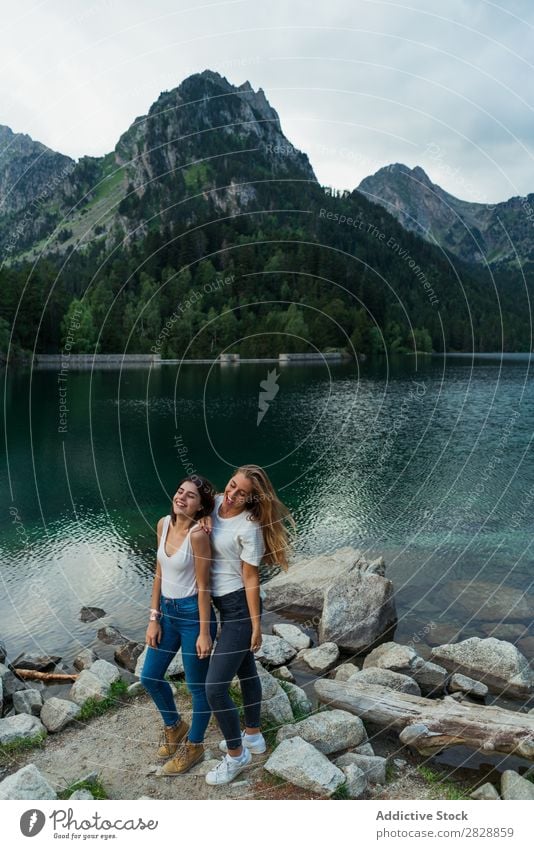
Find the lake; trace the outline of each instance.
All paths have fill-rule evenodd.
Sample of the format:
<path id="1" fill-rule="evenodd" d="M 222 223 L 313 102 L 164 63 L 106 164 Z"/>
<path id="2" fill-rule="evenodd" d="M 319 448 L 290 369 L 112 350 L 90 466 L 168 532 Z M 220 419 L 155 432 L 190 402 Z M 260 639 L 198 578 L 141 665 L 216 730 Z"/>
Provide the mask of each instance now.
<path id="1" fill-rule="evenodd" d="M 110 621 L 134 639 L 144 639 L 155 557 L 155 525 L 169 511 L 170 499 L 183 472 L 199 471 L 222 489 L 235 466 L 249 461 L 263 465 L 298 521 L 297 554 L 311 555 L 350 545 L 361 549 L 369 558 L 383 554 L 396 590 L 399 624 L 396 636 L 403 642 L 414 641 L 433 623 L 460 622 L 467 636 L 485 636 L 485 613 L 458 606 L 458 581 L 477 582 L 474 592 L 493 592 L 486 584 L 527 591 L 534 575 L 534 465 L 533 458 L 534 392 L 529 355 L 493 357 L 412 357 L 332 365 L 170 365 L 122 370 L 70 371 L 62 378 L 56 370 L 8 369 L 4 374 L 4 445 L 2 501 L 0 634 L 11 658 L 23 651 L 60 654 L 69 661 L 83 645 L 93 645 L 99 623 L 80 623 L 79 610 L 84 604 L 104 607 Z M 268 389 L 264 415 L 258 425 L 258 399 L 265 379 Z M 512 604 L 499 615 L 505 624 L 517 620 Z"/>

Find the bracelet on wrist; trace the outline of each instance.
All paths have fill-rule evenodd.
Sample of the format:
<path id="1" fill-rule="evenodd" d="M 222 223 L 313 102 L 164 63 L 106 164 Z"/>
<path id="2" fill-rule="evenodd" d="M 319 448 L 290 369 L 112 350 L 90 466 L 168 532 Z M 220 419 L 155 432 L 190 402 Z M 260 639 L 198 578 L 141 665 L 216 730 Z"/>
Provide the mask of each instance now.
<path id="1" fill-rule="evenodd" d="M 157 609 L 150 609 L 149 621 L 159 621 L 161 617 L 161 612 Z"/>

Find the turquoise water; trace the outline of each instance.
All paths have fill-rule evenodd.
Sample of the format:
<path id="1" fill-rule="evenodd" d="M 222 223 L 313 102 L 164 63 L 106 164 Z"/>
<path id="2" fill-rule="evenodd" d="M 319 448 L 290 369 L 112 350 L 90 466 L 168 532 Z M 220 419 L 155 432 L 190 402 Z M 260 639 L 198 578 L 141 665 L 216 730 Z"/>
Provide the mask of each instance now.
<path id="1" fill-rule="evenodd" d="M 155 555 L 155 528 L 184 472 L 199 471 L 222 487 L 237 464 L 254 461 L 266 467 L 281 496 L 294 512 L 298 528 L 297 553 L 311 555 L 349 545 L 362 549 L 369 557 L 384 554 L 397 594 L 400 639 L 412 635 L 429 620 L 443 622 L 461 619 L 453 606 L 444 603 L 443 586 L 454 579 L 467 579 L 530 589 L 534 572 L 534 464 L 533 459 L 534 393 L 529 356 L 507 355 L 503 358 L 438 357 L 330 365 L 276 367 L 274 391 L 261 424 L 257 424 L 260 383 L 275 366 L 258 364 L 236 366 L 178 365 L 126 370 L 72 371 L 59 384 L 57 371 L 8 370 L 4 383 L 4 457 L 2 473 L 0 634 L 12 656 L 22 651 L 56 652 L 67 658 L 94 639 L 97 624 L 78 621 L 81 605 L 101 605 L 114 624 L 134 639 L 144 636 Z M 476 615 L 469 621 L 469 635 L 482 634 Z M 60 385 L 67 410 L 60 416 Z"/>

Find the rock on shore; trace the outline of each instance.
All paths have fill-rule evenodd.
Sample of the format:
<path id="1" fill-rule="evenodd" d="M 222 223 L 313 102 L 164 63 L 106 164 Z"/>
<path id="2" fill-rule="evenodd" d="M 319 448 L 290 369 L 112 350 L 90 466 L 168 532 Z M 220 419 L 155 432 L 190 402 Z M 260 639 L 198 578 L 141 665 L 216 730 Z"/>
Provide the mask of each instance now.
<path id="1" fill-rule="evenodd" d="M 309 616 L 307 625 L 317 627 L 320 644 L 335 643 L 339 649 L 357 654 L 385 640 L 397 622 L 393 585 L 385 576 L 385 562 L 381 557 L 370 563 L 363 556 L 359 550 L 347 546 L 329 554 L 301 561 L 291 567 L 288 573 L 280 574 L 264 585 L 266 608 L 272 611 Z"/>
<path id="2" fill-rule="evenodd" d="M 368 564 L 360 560 L 336 580 L 330 583 L 325 592 L 323 609 L 319 629 L 319 642 L 335 642 L 340 649 L 357 654 L 368 649 L 394 627 L 397 622 L 393 583 L 380 574 L 376 564 Z"/>
<path id="3" fill-rule="evenodd" d="M 525 657 L 510 643 L 492 638 L 484 638 L 472 637 L 461 642 L 434 648 L 431 653 L 432 657 L 445 667 L 450 672 L 459 673 L 486 684 L 491 692 L 521 699 L 528 699 L 533 692 L 534 676 Z"/>
<path id="4" fill-rule="evenodd" d="M 290 739 L 283 740 L 268 759 L 264 766 L 267 771 L 290 782 L 323 796 L 330 796 L 346 780 L 344 772 L 336 766 L 312 745 L 298 736 L 294 736 Z"/>
<path id="5" fill-rule="evenodd" d="M 357 746 L 367 741 L 367 734 L 361 719 L 346 711 L 340 710 L 331 710 L 315 714 L 292 725 L 286 725 L 277 732 L 277 742 L 297 736 L 312 744 L 321 752 L 327 755 Z"/>
<path id="6" fill-rule="evenodd" d="M 20 800 L 24 799 L 33 800 L 53 800 L 57 799 L 57 794 L 55 790 L 40 772 L 34 764 L 28 764 L 3 780 L 0 784 L 0 800 Z"/>
<path id="7" fill-rule="evenodd" d="M 29 740 L 34 739 L 42 734 L 46 734 L 45 728 L 38 717 L 26 713 L 16 714 L 16 715 L 0 719 L 0 745 L 4 745 L 25 740 Z"/>
<path id="8" fill-rule="evenodd" d="M 389 670 L 412 678 L 417 684 L 423 695 L 437 695 L 443 693 L 448 676 L 447 669 L 434 663 L 426 661 L 417 654 L 413 648 L 394 642 L 388 642 L 379 646 L 368 654 L 364 662 L 364 670 L 375 667 Z"/>
<path id="9" fill-rule="evenodd" d="M 287 573 L 281 573 L 263 585 L 265 606 L 273 611 L 299 615 L 319 616 L 322 610 L 325 592 L 330 583 L 338 579 L 351 567 L 362 559 L 361 552 L 351 547 L 344 547 L 329 554 L 301 560 L 291 566 Z"/>
<path id="10" fill-rule="evenodd" d="M 120 672 L 116 666 L 104 660 L 100 659 L 94 662 L 89 669 L 84 669 L 72 686 L 69 695 L 70 699 L 81 707 L 88 699 L 93 698 L 99 701 L 105 698 L 108 694 L 112 683 L 117 682 L 120 678 Z"/>

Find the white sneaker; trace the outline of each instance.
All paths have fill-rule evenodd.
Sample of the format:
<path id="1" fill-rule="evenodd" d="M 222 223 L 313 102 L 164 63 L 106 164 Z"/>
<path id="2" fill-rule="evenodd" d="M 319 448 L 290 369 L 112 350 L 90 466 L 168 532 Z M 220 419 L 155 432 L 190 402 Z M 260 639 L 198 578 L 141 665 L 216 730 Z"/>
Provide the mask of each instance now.
<path id="1" fill-rule="evenodd" d="M 242 743 L 243 747 L 248 749 L 253 754 L 261 754 L 265 752 L 267 747 L 263 735 L 260 735 L 260 740 L 251 743 L 247 738 L 245 730 L 242 733 Z M 225 740 L 222 740 L 219 744 L 219 748 L 221 751 L 226 753 L 228 750 L 227 745 Z"/>
<path id="2" fill-rule="evenodd" d="M 248 749 L 244 747 L 243 754 L 244 756 L 242 761 L 238 761 L 234 758 L 227 755 L 222 759 L 218 766 L 208 772 L 205 777 L 206 783 L 210 785 L 221 785 L 229 783 L 247 767 L 252 762 L 252 757 Z"/>

